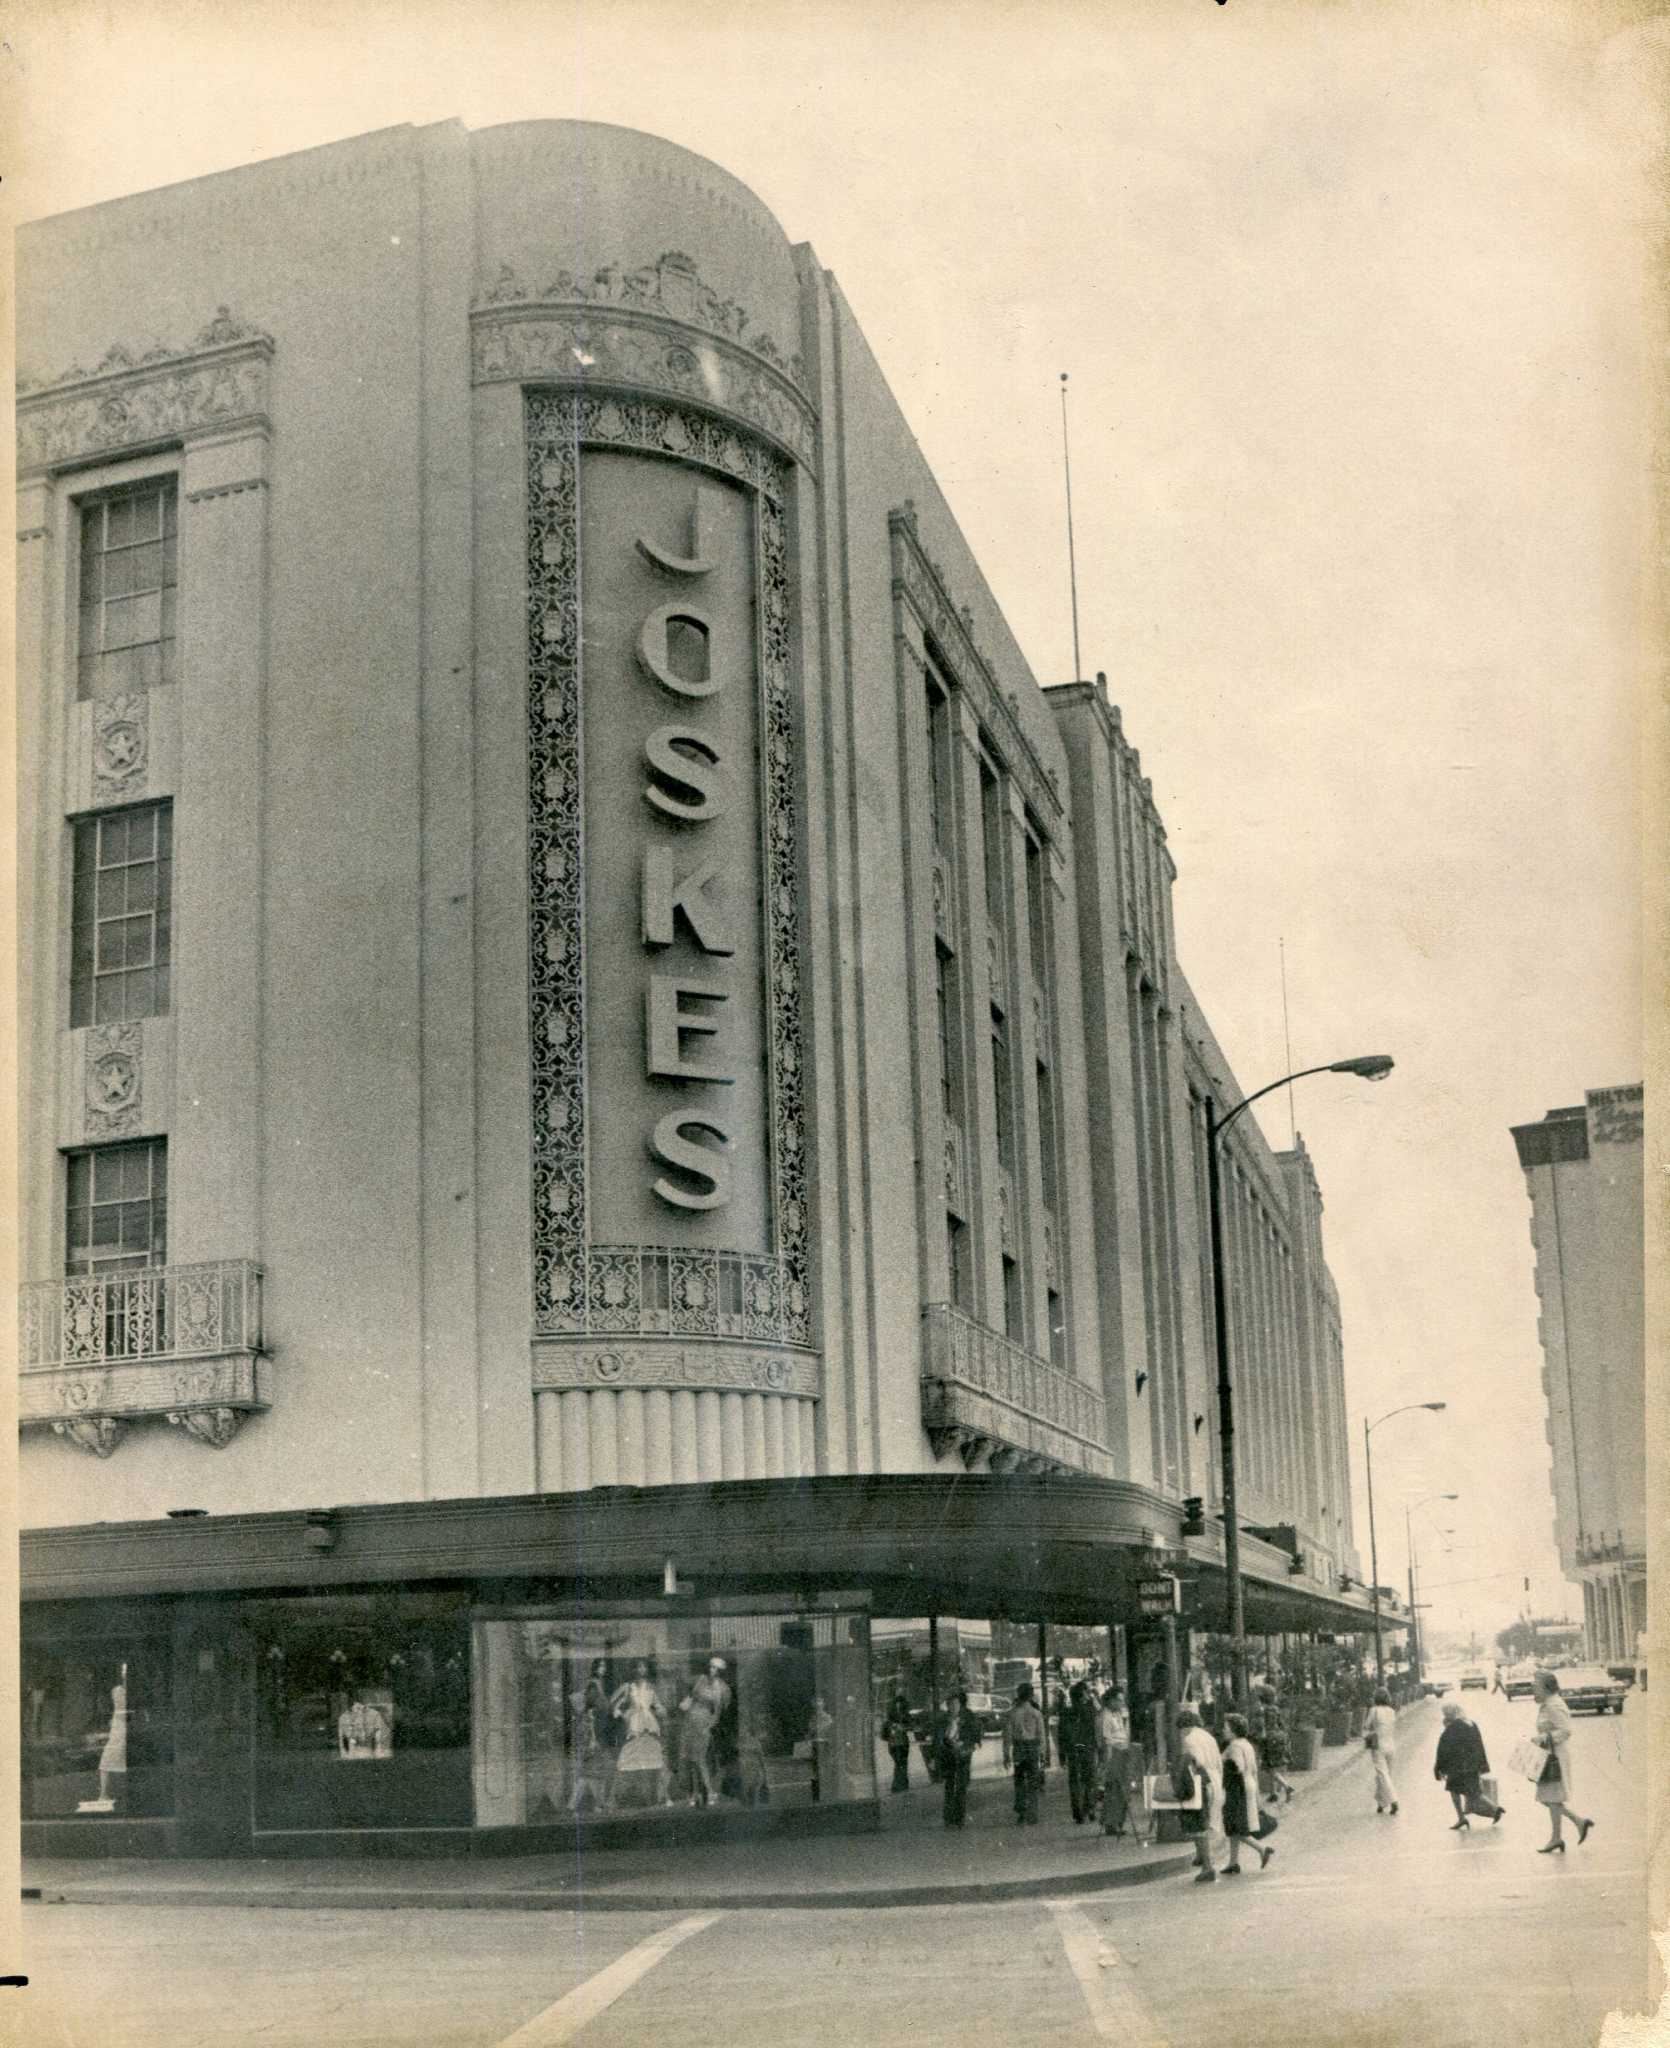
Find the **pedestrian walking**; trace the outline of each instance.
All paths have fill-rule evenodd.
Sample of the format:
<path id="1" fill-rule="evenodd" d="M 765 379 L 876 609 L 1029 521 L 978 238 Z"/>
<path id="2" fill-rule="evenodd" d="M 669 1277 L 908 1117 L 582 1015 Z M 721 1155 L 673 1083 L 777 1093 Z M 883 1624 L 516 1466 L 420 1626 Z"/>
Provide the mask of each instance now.
<path id="1" fill-rule="evenodd" d="M 1215 1738 L 1202 1726 L 1197 1710 L 1185 1705 L 1176 1716 L 1178 1754 L 1173 1766 L 1173 1793 L 1185 1794 L 1179 1778 L 1186 1774 L 1192 1787 L 1199 1790 L 1201 1803 L 1197 1809 L 1182 1808 L 1179 1818 L 1182 1831 L 1194 1838 L 1197 1883 L 1216 1882 L 1218 1874 L 1214 1866 L 1215 1838 L 1221 1823 L 1223 1803 L 1222 1756 Z"/>
<path id="2" fill-rule="evenodd" d="M 1080 1824 L 1094 1816 L 1098 1773 L 1098 1707 L 1084 1679 L 1075 1680 L 1057 1718 L 1059 1747 L 1066 1770 L 1073 1823 Z"/>
<path id="3" fill-rule="evenodd" d="M 1535 1743 L 1549 1754 L 1536 1784 L 1536 1800 L 1550 1809 L 1551 1838 L 1537 1853 L 1565 1853 L 1562 1821 L 1568 1817 L 1577 1829 L 1580 1847 L 1594 1824 L 1593 1820 L 1579 1816 L 1572 1807 L 1573 1776 L 1570 1752 L 1572 1725 L 1570 1711 L 1561 1694 L 1557 1676 L 1551 1671 L 1538 1671 L 1533 1681 L 1533 1692 L 1538 1702 Z"/>
<path id="4" fill-rule="evenodd" d="M 939 1745 L 939 1765 L 943 1794 L 943 1817 L 945 1826 L 961 1828 L 965 1825 L 973 1756 L 982 1739 L 980 1718 L 969 1708 L 967 1687 L 959 1687 L 955 1691 L 941 1721 Z"/>
<path id="5" fill-rule="evenodd" d="M 1031 1682 L 1023 1680 L 1016 1689 L 1014 1703 L 1006 1721 L 1006 1741 L 1013 1772 L 1016 1824 L 1038 1824 L 1040 1817 L 1040 1803 L 1044 1774 L 1043 1766 L 1044 1718 L 1034 1702 Z"/>
<path id="6" fill-rule="evenodd" d="M 1376 1812 L 1394 1815 L 1399 1811 L 1394 1774 L 1397 1746 L 1397 1723 L 1389 1692 L 1384 1686 L 1374 1692 L 1374 1703 L 1369 1712 L 1364 1740 L 1374 1759 Z"/>
<path id="7" fill-rule="evenodd" d="M 1503 1820 L 1505 1809 L 1485 1796 L 1481 1781 L 1490 1768 L 1482 1737 L 1460 1702 L 1445 1702 L 1442 1707 L 1443 1727 L 1435 1753 L 1434 1777 L 1445 1783 L 1457 1816 L 1451 1831 L 1469 1831 L 1469 1813 L 1490 1817 L 1493 1825 Z"/>
<path id="8" fill-rule="evenodd" d="M 1223 1752 L 1223 1823 L 1230 1854 L 1223 1875 L 1241 1874 L 1240 1849 L 1245 1841 L 1260 1858 L 1260 1869 L 1265 1868 L 1275 1849 L 1264 1847 L 1260 1838 L 1274 1830 L 1275 1822 L 1262 1813 L 1259 1802 L 1259 1769 L 1257 1753 L 1249 1737 L 1249 1721 L 1239 1713 L 1229 1713 L 1224 1724 L 1231 1738 Z"/>
<path id="9" fill-rule="evenodd" d="M 909 1791 L 909 1761 L 912 1733 L 908 1701 L 902 1691 L 894 1695 L 880 1733 L 893 1764 L 892 1793 L 903 1793 Z"/>
<path id="10" fill-rule="evenodd" d="M 1103 1692 L 1097 1715 L 1097 1749 L 1102 1791 L 1102 1822 L 1105 1835 L 1123 1835 L 1128 1817 L 1132 1767 L 1130 1720 L 1121 1688 L 1112 1685 Z"/>
<path id="11" fill-rule="evenodd" d="M 1267 1797 L 1290 1803 L 1294 1795 L 1294 1789 L 1284 1772 L 1290 1760 L 1290 1746 L 1277 1695 L 1272 1687 L 1266 1686 L 1257 1693 L 1257 1719 L 1250 1724 L 1250 1734 L 1260 1759 L 1260 1790 Z"/>

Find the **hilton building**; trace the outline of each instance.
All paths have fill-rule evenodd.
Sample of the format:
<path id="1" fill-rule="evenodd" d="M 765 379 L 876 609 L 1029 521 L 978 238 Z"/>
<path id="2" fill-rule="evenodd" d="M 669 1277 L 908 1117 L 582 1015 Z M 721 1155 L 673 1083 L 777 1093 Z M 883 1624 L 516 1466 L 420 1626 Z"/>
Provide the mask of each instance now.
<path id="1" fill-rule="evenodd" d="M 1005 624 L 833 278 L 725 171 L 640 133 L 557 122 L 394 130 L 32 225 L 19 238 L 19 545 L 25 1203 L 21 1343 L 25 1814 L 37 1846 L 191 1853 L 401 1844 L 525 1846 L 580 1811 L 663 1814 L 667 1798 L 874 1816 L 870 1617 L 999 1616 L 1107 1625 L 1137 1690 L 1155 1682 L 1135 1584 L 1169 1562 L 1185 1585 L 1184 1623 L 1222 1627 L 1224 1593 L 1205 1221 L 1205 1111 L 1241 1094 L 1176 962 L 1164 829 L 1102 682 L 1041 689 Z M 1306 1151 L 1273 1155 L 1242 1118 L 1225 1159 L 1250 1629 L 1359 1628 L 1337 1308 Z"/>
<path id="2" fill-rule="evenodd" d="M 1635 1084 L 1588 1091 L 1582 1105 L 1551 1110 L 1541 1121 L 1512 1129 L 1529 1196 L 1554 1511 L 1554 1531 L 1564 1574 L 1583 1586 L 1586 1653 L 1602 1663 L 1644 1659 L 1647 1622 L 1643 1087 Z"/>

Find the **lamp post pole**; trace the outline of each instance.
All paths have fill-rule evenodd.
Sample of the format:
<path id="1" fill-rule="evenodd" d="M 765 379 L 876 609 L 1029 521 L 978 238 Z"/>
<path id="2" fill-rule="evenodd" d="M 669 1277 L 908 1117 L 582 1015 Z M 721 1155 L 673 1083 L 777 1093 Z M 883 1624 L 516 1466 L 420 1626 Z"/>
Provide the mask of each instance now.
<path id="1" fill-rule="evenodd" d="M 1371 1444 L 1372 1430 L 1396 1415 L 1420 1409 L 1435 1412 L 1443 1411 L 1447 1404 L 1442 1401 L 1407 1404 L 1382 1416 L 1371 1423 L 1365 1415 L 1364 1422 L 1365 1448 L 1365 1467 L 1368 1496 L 1371 1542 L 1372 1600 L 1374 1627 L 1376 1684 L 1383 1683 L 1383 1659 L 1380 1591 L 1375 1534 L 1375 1523 Z"/>
<path id="2" fill-rule="evenodd" d="M 1241 1572 L 1235 1459 L 1234 1394 L 1228 1323 L 1220 1142 L 1225 1131 L 1241 1113 L 1262 1096 L 1293 1081 L 1320 1072 L 1348 1073 L 1370 1080 L 1381 1080 L 1394 1067 L 1390 1056 L 1376 1055 L 1320 1065 L 1284 1076 L 1247 1096 L 1221 1117 L 1210 1097 L 1205 1104 L 1209 1223 L 1221 1469 L 1221 1484 L 1233 1691 L 1238 1709 L 1247 1705 L 1245 1614 Z"/>

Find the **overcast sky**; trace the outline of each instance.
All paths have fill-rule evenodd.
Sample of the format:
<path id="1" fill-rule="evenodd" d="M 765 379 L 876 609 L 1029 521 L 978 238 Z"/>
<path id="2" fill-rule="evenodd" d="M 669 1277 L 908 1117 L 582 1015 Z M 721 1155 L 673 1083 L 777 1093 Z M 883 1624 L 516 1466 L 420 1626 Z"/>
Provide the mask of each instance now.
<path id="1" fill-rule="evenodd" d="M 1508 1127 L 1641 1074 L 1636 723 L 1643 589 L 1651 193 L 1660 188 L 1666 22 L 1653 6 L 1097 0 L 1095 5 L 473 4 L 192 5 L 14 6 L 0 54 L 11 125 L 0 190 L 10 223 L 404 122 L 582 117 L 656 131 L 725 165 L 838 275 L 1041 681 L 1071 677 L 1057 373 L 1070 371 L 1083 664 L 1106 670 L 1169 827 L 1183 965 L 1248 1091 L 1286 1071 L 1279 954 L 1285 940 L 1293 1065 L 1389 1050 L 1398 1072 L 1378 1087 L 1321 1077 L 1295 1091 L 1293 1111 L 1322 1177 L 1328 1252 L 1343 1295 L 1353 1425 L 1409 1400 L 1447 1399 L 1448 1414 L 1402 1416 L 1375 1437 L 1382 1578 L 1403 1577 L 1403 1501 L 1453 1489 L 1451 1553 L 1426 1535 L 1422 1563 L 1444 1624 L 1503 1625 L 1532 1573 L 1539 1607 L 1582 1611 L 1555 1571 L 1525 1190 Z M 1288 1104 L 1273 1096 L 1263 1127 L 1286 1145 Z"/>

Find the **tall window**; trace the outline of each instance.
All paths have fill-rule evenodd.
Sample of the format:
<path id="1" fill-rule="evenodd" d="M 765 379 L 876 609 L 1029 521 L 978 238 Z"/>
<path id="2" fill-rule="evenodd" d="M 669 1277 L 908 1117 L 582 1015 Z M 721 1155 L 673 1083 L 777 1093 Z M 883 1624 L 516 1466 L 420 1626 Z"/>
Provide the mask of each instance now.
<path id="1" fill-rule="evenodd" d="M 1029 830 L 1025 839 L 1025 876 L 1032 977 L 1041 991 L 1048 988 L 1043 859 L 1040 843 Z"/>
<path id="2" fill-rule="evenodd" d="M 166 1140 L 159 1139 L 76 1152 L 68 1156 L 66 1254 L 66 1272 L 71 1276 L 105 1274 L 166 1264 Z"/>
<path id="3" fill-rule="evenodd" d="M 1004 1255 L 1002 1262 L 1002 1274 L 1005 1328 L 1005 1334 L 1012 1343 L 1025 1345 L 1026 1337 L 1023 1292 L 1019 1264 L 1012 1256 Z"/>
<path id="4" fill-rule="evenodd" d="M 1012 1078 L 1006 1028 L 1003 1017 L 994 1009 L 991 1022 L 995 1133 L 999 1164 L 1005 1172 L 1013 1175 L 1015 1168 L 1015 1137 L 1012 1101 Z"/>
<path id="5" fill-rule="evenodd" d="M 985 863 L 985 885 L 988 916 L 993 923 L 1006 928 L 1003 858 L 1003 802 L 1001 785 L 994 769 L 983 757 L 980 764 L 980 791 Z"/>
<path id="6" fill-rule="evenodd" d="M 177 527 L 176 490 L 172 477 L 129 487 L 84 503 L 81 508 L 78 694 L 83 699 L 151 688 L 174 681 Z"/>
<path id="7" fill-rule="evenodd" d="M 955 961 L 936 947 L 936 1003 L 943 1113 L 949 1119 L 959 1122 L 961 1113 L 959 1073 L 957 1068 L 954 1024 L 955 1012 Z"/>
<path id="8" fill-rule="evenodd" d="M 950 705 L 947 692 L 936 680 L 930 679 L 926 689 L 931 820 L 934 840 L 941 852 L 948 852 L 952 846 L 951 809 Z"/>
<path id="9" fill-rule="evenodd" d="M 1060 1165 L 1054 1104 L 1049 1071 L 1041 1061 L 1036 1068 L 1036 1089 L 1043 1202 L 1053 1218 L 1059 1218 L 1061 1209 L 1060 1186 Z"/>
<path id="10" fill-rule="evenodd" d="M 1047 1296 L 1047 1311 L 1049 1319 L 1049 1352 L 1052 1363 L 1062 1369 L 1066 1369 L 1068 1362 L 1065 1321 L 1065 1308 L 1063 1298 L 1056 1290 L 1049 1290 Z"/>
<path id="11" fill-rule="evenodd" d="M 82 818 L 74 827 L 72 917 L 71 1022 L 73 1028 L 163 1014 L 168 1010 L 171 937 L 171 807 L 165 803 Z"/>
<path id="12" fill-rule="evenodd" d="M 974 1309 L 971 1254 L 967 1224 L 953 1213 L 947 1212 L 947 1223 L 950 1293 L 953 1305 L 966 1314 L 972 1314 Z"/>

